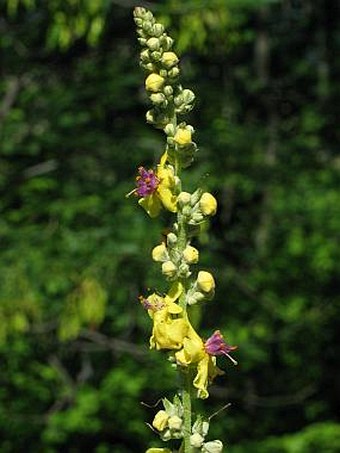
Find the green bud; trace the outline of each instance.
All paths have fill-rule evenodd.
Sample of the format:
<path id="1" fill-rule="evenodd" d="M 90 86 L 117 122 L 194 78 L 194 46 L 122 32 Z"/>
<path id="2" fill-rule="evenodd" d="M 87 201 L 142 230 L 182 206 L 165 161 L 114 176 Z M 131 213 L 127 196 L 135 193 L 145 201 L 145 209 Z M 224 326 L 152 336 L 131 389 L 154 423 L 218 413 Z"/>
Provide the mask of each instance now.
<path id="1" fill-rule="evenodd" d="M 146 44 L 150 50 L 154 51 L 158 51 L 160 48 L 160 43 L 158 38 L 154 37 L 152 37 L 147 40 Z"/>
<path id="2" fill-rule="evenodd" d="M 151 63 L 149 63 L 143 64 L 142 62 L 142 66 L 146 69 L 151 72 L 154 72 L 156 69 L 155 65 Z"/>
<path id="3" fill-rule="evenodd" d="M 195 448 L 201 448 L 202 444 L 203 446 L 204 439 L 199 433 L 195 433 L 190 436 L 190 445 Z"/>
<path id="4" fill-rule="evenodd" d="M 161 77 L 162 76 L 164 78 L 166 78 L 168 76 L 168 72 L 164 69 L 160 69 L 159 73 Z"/>
<path id="5" fill-rule="evenodd" d="M 189 277 L 191 274 L 189 267 L 189 265 L 185 263 L 181 263 L 178 269 L 178 273 L 180 277 L 185 278 Z"/>
<path id="6" fill-rule="evenodd" d="M 221 453 L 223 450 L 223 443 L 219 440 L 215 440 L 203 444 L 202 453 Z"/>
<path id="7" fill-rule="evenodd" d="M 191 200 L 191 194 L 187 192 L 183 191 L 178 196 L 177 200 L 179 207 L 183 208 L 182 207 L 189 204 Z"/>
<path id="8" fill-rule="evenodd" d="M 154 93 L 150 95 L 150 98 L 151 102 L 157 105 L 159 105 L 167 101 L 163 93 Z"/>
<path id="9" fill-rule="evenodd" d="M 173 78 L 175 78 L 179 75 L 180 71 L 178 67 L 176 66 L 174 67 L 168 71 L 168 77 Z"/>
<path id="10" fill-rule="evenodd" d="M 140 54 L 140 58 L 143 63 L 149 63 L 150 61 L 150 55 L 148 50 L 143 50 Z"/>
<path id="11" fill-rule="evenodd" d="M 163 36 L 159 39 L 161 39 L 161 44 L 163 48 L 165 51 L 169 51 L 171 48 L 173 44 L 173 39 L 170 37 L 166 35 L 167 36 Z"/>
<path id="12" fill-rule="evenodd" d="M 158 62 L 161 58 L 161 52 L 159 51 L 152 51 L 151 56 L 151 58 L 154 60 L 152 61 Z"/>
<path id="13" fill-rule="evenodd" d="M 147 45 L 146 44 L 146 41 L 148 41 L 144 38 L 138 38 L 139 43 L 143 46 Z"/>
<path id="14" fill-rule="evenodd" d="M 182 98 L 184 103 L 188 104 L 193 102 L 195 98 L 195 94 L 189 89 L 184 89 L 182 93 Z"/>
<path id="15" fill-rule="evenodd" d="M 169 234 L 168 232 L 167 239 L 167 244 L 170 248 L 175 246 L 177 242 L 177 237 L 174 233 L 170 232 Z"/>
<path id="16" fill-rule="evenodd" d="M 165 126 L 164 131 L 168 136 L 173 136 L 175 133 L 175 128 L 173 124 L 171 123 L 170 123 Z"/>
<path id="17" fill-rule="evenodd" d="M 142 27 L 143 31 L 147 33 L 149 33 L 152 29 L 152 22 L 150 21 L 144 21 Z"/>
<path id="18" fill-rule="evenodd" d="M 171 85 L 166 85 L 163 90 L 164 94 L 168 97 L 172 95 L 173 93 L 173 89 Z"/>
<path id="19" fill-rule="evenodd" d="M 135 19 L 135 24 L 136 22 L 137 27 L 141 27 L 143 23 L 143 20 L 141 18 L 137 17 Z"/>
<path id="20" fill-rule="evenodd" d="M 164 31 L 164 27 L 163 25 L 159 23 L 155 23 L 153 27 L 153 35 L 158 38 L 162 35 Z"/>

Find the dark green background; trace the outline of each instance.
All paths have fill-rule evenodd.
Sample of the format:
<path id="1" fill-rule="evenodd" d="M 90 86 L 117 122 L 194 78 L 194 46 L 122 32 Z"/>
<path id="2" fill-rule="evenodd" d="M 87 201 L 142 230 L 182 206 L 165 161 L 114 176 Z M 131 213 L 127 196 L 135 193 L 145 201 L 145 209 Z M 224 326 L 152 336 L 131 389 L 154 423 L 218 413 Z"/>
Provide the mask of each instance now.
<path id="1" fill-rule="evenodd" d="M 144 422 L 150 422 L 156 411 L 140 404 L 140 400 L 152 406 L 162 395 L 171 398 L 177 386 L 176 376 L 163 356 L 147 349 L 150 321 L 138 303 L 138 295 L 150 288 L 164 288 L 158 266 L 151 261 L 150 250 L 162 240 L 162 231 L 172 223 L 167 215 L 152 222 L 134 200 L 124 197 L 133 187 L 137 166 L 154 164 L 162 153 L 165 137 L 143 121 L 148 105 L 143 88 L 144 76 L 138 65 L 138 48 L 132 16 L 132 6 L 148 4 L 176 40 L 181 59 L 182 83 L 197 94 L 196 108 L 189 120 L 195 128 L 199 152 L 194 165 L 183 175 L 186 191 L 200 186 L 216 195 L 220 210 L 196 245 L 201 249 L 201 267 L 215 273 L 217 284 L 216 298 L 201 311 L 201 334 L 206 337 L 219 327 L 230 343 L 239 345 L 237 369 L 221 358 L 218 364 L 228 372 L 211 387 L 211 399 L 196 406 L 208 416 L 229 402 L 233 405 L 213 419 L 210 438 L 221 438 L 231 453 L 335 453 L 340 451 L 339 293 L 340 157 L 338 148 L 339 90 L 339 38 L 336 2 L 328 0 L 231 0 L 142 2 L 98 0 L 9 0 L 1 2 L 0 157 L 0 452 L 141 452 L 150 445 L 162 445 Z"/>

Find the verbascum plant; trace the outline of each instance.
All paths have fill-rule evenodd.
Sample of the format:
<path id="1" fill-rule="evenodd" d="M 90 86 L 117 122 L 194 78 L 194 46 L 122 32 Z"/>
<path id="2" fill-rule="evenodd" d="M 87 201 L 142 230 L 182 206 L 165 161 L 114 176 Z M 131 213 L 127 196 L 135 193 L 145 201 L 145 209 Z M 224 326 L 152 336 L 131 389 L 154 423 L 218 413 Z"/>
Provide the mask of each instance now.
<path id="1" fill-rule="evenodd" d="M 213 195 L 198 188 L 192 194 L 183 189 L 182 172 L 191 165 L 198 148 L 193 140 L 194 128 L 181 119 L 192 110 L 195 98 L 194 93 L 180 84 L 179 58 L 173 50 L 173 39 L 166 33 L 162 24 L 157 22 L 151 12 L 138 6 L 134 11 L 134 18 L 141 47 L 140 62 L 146 72 L 145 87 L 152 107 L 146 114 L 146 121 L 165 133 L 166 143 L 164 150 L 160 153 L 159 164 L 150 170 L 140 165 L 136 179 L 136 186 L 129 195 L 134 194 L 138 199 L 139 204 L 151 218 L 155 218 L 164 210 L 174 214 L 174 223 L 164 242 L 155 246 L 151 254 L 153 260 L 160 264 L 161 271 L 169 286 L 166 294 L 155 292 L 140 297 L 140 303 L 151 319 L 152 329 L 149 348 L 167 352 L 169 361 L 176 367 L 181 378 L 182 386 L 171 402 L 167 398 L 162 399 L 163 408 L 156 413 L 152 422 L 152 427 L 164 442 L 170 441 L 171 448 L 149 448 L 146 453 L 194 453 L 198 452 L 218 453 L 224 450 L 221 440 L 208 441 L 209 419 L 199 415 L 194 417 L 192 409 L 192 397 L 206 399 L 209 395 L 209 385 L 219 375 L 224 373 L 217 365 L 217 356 L 226 355 L 234 365 L 237 362 L 229 355 L 235 348 L 226 342 L 221 332 L 217 329 L 207 340 L 203 340 L 190 321 L 190 307 L 196 304 L 203 304 L 214 297 L 215 279 L 211 273 L 204 270 L 195 271 L 191 268 L 199 262 L 199 252 L 190 242 L 198 235 L 202 224 L 217 213 L 217 201 Z"/>

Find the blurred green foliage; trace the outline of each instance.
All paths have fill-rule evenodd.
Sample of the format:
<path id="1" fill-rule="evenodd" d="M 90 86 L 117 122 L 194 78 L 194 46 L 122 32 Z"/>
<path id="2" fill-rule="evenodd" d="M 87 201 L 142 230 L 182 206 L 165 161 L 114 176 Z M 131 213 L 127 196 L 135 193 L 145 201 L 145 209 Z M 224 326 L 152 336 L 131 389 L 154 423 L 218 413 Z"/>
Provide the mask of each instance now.
<path id="1" fill-rule="evenodd" d="M 155 410 L 139 403 L 154 404 L 165 392 L 170 398 L 177 385 L 174 372 L 161 355 L 148 351 L 149 321 L 137 302 L 137 295 L 155 287 L 159 274 L 150 257 L 150 249 L 161 240 L 167 217 L 151 222 L 133 200 L 124 197 L 133 188 L 136 167 L 155 164 L 163 147 L 162 135 L 145 124 L 146 101 L 131 8 L 136 2 L 77 0 L 56 1 L 10 0 L 1 4 L 1 43 L 2 63 L 0 85 L 0 242 L 0 452 L 49 451 L 139 452 L 155 442 L 154 435 L 143 423 L 152 419 Z M 230 0 L 150 2 L 156 15 L 169 27 L 183 56 L 181 63 L 184 84 L 194 90 L 199 100 L 191 122 L 197 128 L 198 160 L 185 177 L 190 191 L 199 184 L 216 194 L 221 211 L 201 237 L 203 267 L 213 271 L 218 283 L 215 301 L 198 313 L 204 335 L 219 327 L 231 344 L 238 344 L 238 365 L 217 381 L 205 410 L 208 416 L 230 401 L 233 406 L 217 416 L 210 435 L 223 439 L 231 453 L 255 452 L 330 453 L 340 451 L 339 422 L 340 385 L 339 357 L 339 246 L 340 214 L 338 128 L 339 82 L 336 55 L 339 35 L 333 1 Z"/>

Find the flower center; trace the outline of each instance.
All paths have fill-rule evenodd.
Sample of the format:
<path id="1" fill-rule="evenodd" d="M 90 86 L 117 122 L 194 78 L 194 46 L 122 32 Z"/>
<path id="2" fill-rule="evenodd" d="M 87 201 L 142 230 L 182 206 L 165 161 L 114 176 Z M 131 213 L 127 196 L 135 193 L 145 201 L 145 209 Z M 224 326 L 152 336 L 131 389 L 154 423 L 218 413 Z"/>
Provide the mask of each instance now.
<path id="1" fill-rule="evenodd" d="M 136 178 L 137 187 L 136 188 L 136 195 L 143 197 L 153 194 L 156 190 L 159 184 L 159 180 L 155 174 L 153 170 L 147 170 L 143 167 L 139 167 L 138 170 L 139 175 Z"/>

